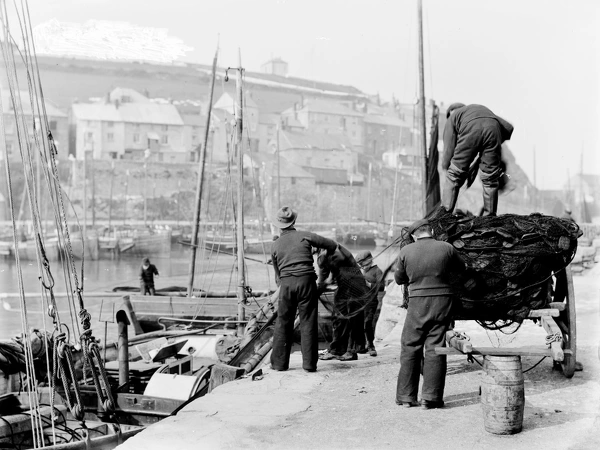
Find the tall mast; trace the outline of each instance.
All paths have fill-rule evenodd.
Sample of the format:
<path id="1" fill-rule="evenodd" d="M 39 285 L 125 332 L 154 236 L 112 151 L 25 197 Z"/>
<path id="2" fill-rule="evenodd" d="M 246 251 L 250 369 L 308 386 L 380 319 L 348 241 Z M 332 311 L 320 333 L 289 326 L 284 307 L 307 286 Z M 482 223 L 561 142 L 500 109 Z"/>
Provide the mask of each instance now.
<path id="1" fill-rule="evenodd" d="M 241 50 L 238 50 L 238 64 L 236 80 L 236 98 L 235 103 L 236 141 L 236 148 L 238 164 L 238 193 L 237 216 L 237 256 L 238 278 L 238 289 L 237 293 L 238 303 L 238 321 L 243 321 L 245 318 L 245 312 L 244 305 L 246 296 L 245 293 L 245 285 L 246 285 L 244 265 L 244 219 L 243 208 L 244 204 L 243 185 L 243 94 L 242 78 L 243 70 L 241 60 Z M 243 323 L 238 323 L 238 336 L 243 335 L 244 327 Z"/>
<path id="2" fill-rule="evenodd" d="M 419 115 L 420 145 L 423 159 L 422 168 L 422 172 L 423 176 L 422 181 L 422 205 L 423 217 L 426 213 L 427 177 L 427 157 L 426 134 L 425 101 L 424 74 L 423 38 L 422 11 L 422 0 L 418 0 L 418 41 L 419 75 Z"/>
<path id="3" fill-rule="evenodd" d="M 187 296 L 192 297 L 194 281 L 196 260 L 198 244 L 198 236 L 201 207 L 202 191 L 203 187 L 206 153 L 208 142 L 210 127 L 211 117 L 216 71 L 218 52 L 219 49 L 217 44 L 217 49 L 215 53 L 213 61 L 211 86 L 208 105 L 204 141 L 200 150 L 199 163 L 199 170 L 196 191 L 196 197 L 193 227 L 191 239 L 191 257 L 189 269 L 189 278 L 187 290 Z"/>

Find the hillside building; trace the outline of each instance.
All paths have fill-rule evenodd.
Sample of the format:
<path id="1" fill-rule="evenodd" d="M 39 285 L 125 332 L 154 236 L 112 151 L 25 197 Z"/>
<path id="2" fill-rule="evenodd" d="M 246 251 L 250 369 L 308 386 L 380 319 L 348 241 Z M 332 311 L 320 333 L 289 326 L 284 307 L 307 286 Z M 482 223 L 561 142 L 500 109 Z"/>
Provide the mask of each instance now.
<path id="1" fill-rule="evenodd" d="M 10 159 L 19 157 L 19 130 L 23 136 L 22 123 L 19 123 L 19 129 L 15 118 L 14 106 L 10 94 L 9 90 L 1 89 L 0 94 L 2 97 L 4 129 L 5 135 L 5 145 Z M 68 155 L 66 150 L 68 142 L 68 115 L 56 107 L 50 102 L 45 100 L 44 105 L 47 117 L 49 130 L 52 134 L 58 151 L 58 158 L 66 159 Z M 39 125 L 39 116 L 32 109 L 29 92 L 25 91 L 21 91 L 19 95 L 21 102 L 22 113 L 25 117 L 26 125 L 27 129 L 26 132 L 33 144 L 34 140 L 34 121 L 37 125 L 38 135 L 39 139 L 46 139 L 46 136 L 41 136 L 41 128 Z M 3 147 L 0 152 L 0 160 L 4 160 L 5 154 Z"/>
<path id="2" fill-rule="evenodd" d="M 70 152 L 78 159 L 84 159 L 84 154 L 95 159 L 142 159 L 146 157 L 153 161 L 166 162 L 184 162 L 193 160 L 192 154 L 194 150 L 185 146 L 184 131 L 184 122 L 175 105 L 154 102 L 134 90 L 117 88 L 102 101 L 90 103 L 74 103 L 71 108 L 70 121 Z"/>

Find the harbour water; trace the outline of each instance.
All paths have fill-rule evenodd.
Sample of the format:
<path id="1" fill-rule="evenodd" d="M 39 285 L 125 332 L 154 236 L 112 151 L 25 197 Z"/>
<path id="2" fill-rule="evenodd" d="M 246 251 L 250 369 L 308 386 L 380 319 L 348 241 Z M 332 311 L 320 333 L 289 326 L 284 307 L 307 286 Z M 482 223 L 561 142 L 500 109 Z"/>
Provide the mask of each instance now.
<path id="1" fill-rule="evenodd" d="M 100 322 L 112 318 L 110 307 L 112 300 L 110 295 L 103 296 L 102 293 L 112 293 L 113 288 L 119 286 L 138 287 L 141 258 L 124 256 L 117 259 L 86 260 L 83 271 L 83 282 L 85 306 L 92 316 L 93 335 L 103 341 L 105 332 L 108 342 L 116 338 L 116 324 Z M 13 294 L 9 300 L 6 295 L 19 293 L 18 276 L 18 269 L 13 258 L 0 259 L 0 339 L 8 339 L 20 334 L 22 327 L 20 299 Z M 226 254 L 210 255 L 198 251 L 195 286 L 211 291 L 235 291 L 237 283 L 237 275 L 235 271 L 235 258 Z M 190 257 L 189 248 L 174 245 L 170 254 L 162 256 L 151 256 L 151 262 L 157 266 L 160 274 L 154 282 L 157 289 L 173 286 L 187 286 Z M 251 254 L 246 260 L 246 283 L 255 291 L 267 290 L 276 288 L 272 267 L 263 263 L 268 259 L 263 255 Z M 39 297 L 26 297 L 26 305 L 29 328 L 52 329 L 52 322 L 45 307 Z M 39 279 L 37 263 L 33 261 L 23 261 L 21 269 L 25 293 L 39 295 L 42 290 Z M 56 298 L 61 319 L 70 328 L 77 328 L 78 319 L 66 298 Z M 54 293 L 64 293 L 68 291 L 65 285 L 61 267 L 57 261 L 51 268 L 55 281 Z M 374 260 L 382 268 L 388 264 L 392 252 L 386 252 Z M 81 285 L 82 263 L 76 260 L 77 276 Z M 215 272 L 208 272 L 208 266 L 212 269 L 216 268 Z M 377 250 L 371 249 L 374 256 L 378 254 Z M 359 249 L 351 249 L 355 254 Z"/>

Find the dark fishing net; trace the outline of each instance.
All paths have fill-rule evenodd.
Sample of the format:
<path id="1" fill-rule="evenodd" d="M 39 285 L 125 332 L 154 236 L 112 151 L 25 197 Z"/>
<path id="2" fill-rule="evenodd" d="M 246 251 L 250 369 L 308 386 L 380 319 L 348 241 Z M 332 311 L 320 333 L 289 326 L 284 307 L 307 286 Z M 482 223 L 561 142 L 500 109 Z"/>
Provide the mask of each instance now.
<path id="1" fill-rule="evenodd" d="M 324 260 L 325 253 L 323 253 L 319 262 L 321 266 L 325 266 L 327 271 L 331 271 L 330 285 L 334 285 L 336 289 L 332 295 L 320 295 L 321 302 L 332 315 L 341 318 L 349 319 L 358 315 L 373 302 L 376 302 L 381 280 L 377 283 L 374 283 L 369 286 L 359 267 L 353 264 L 348 266 L 334 267 Z"/>
<path id="2" fill-rule="evenodd" d="M 455 280 L 460 299 L 455 312 L 455 318 L 476 320 L 485 328 L 494 330 L 507 328 L 516 322 L 521 323 L 528 315 L 531 310 L 547 307 L 552 300 L 554 292 L 554 274 L 566 267 L 574 257 L 577 247 L 577 239 L 581 234 L 578 225 L 571 220 L 536 214 L 527 216 L 508 214 L 497 216 L 476 217 L 460 212 L 450 214 L 440 207 L 428 217 L 436 239 L 451 243 L 458 251 L 468 267 L 464 275 Z M 400 248 L 414 241 L 405 228 L 399 241 Z M 405 288 L 405 303 L 408 303 L 408 292 Z"/>

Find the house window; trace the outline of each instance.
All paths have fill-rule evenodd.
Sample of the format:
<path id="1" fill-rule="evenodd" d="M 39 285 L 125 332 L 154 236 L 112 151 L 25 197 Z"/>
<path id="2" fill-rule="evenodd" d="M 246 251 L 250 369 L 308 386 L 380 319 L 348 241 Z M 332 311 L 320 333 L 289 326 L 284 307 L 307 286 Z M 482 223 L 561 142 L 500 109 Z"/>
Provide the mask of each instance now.
<path id="1" fill-rule="evenodd" d="M 140 134 L 138 133 L 134 133 L 133 136 L 133 142 L 135 143 L 139 143 L 140 141 Z"/>
<path id="2" fill-rule="evenodd" d="M 107 142 L 114 142 L 114 133 L 107 133 Z"/>
<path id="3" fill-rule="evenodd" d="M 168 144 L 168 135 L 162 135 L 161 138 L 161 144 Z"/>
<path id="4" fill-rule="evenodd" d="M 11 155 L 12 155 L 12 143 L 10 142 L 6 142 L 6 149 L 8 154 Z"/>
<path id="5" fill-rule="evenodd" d="M 85 142 L 91 142 L 93 139 L 93 133 L 91 132 L 86 132 L 84 138 Z"/>
<path id="6" fill-rule="evenodd" d="M 162 125 L 162 131 L 168 131 L 168 125 Z"/>
<path id="7" fill-rule="evenodd" d="M 291 184 L 294 185 L 296 184 L 296 179 L 295 177 L 291 177 Z"/>
<path id="8" fill-rule="evenodd" d="M 114 124 L 114 122 L 107 122 L 107 127 L 109 128 L 113 128 Z"/>
<path id="9" fill-rule="evenodd" d="M 109 152 L 109 155 L 111 159 L 117 159 L 117 152 Z"/>
<path id="10" fill-rule="evenodd" d="M 50 130 L 52 131 L 56 131 L 57 127 L 57 122 L 53 120 L 49 122 Z"/>
<path id="11" fill-rule="evenodd" d="M 192 135 L 192 142 L 195 143 L 197 142 L 198 136 L 196 135 Z"/>
<path id="12" fill-rule="evenodd" d="M 133 123 L 134 129 L 139 130 L 140 126 L 140 125 L 139 123 L 135 123 L 134 125 Z"/>

